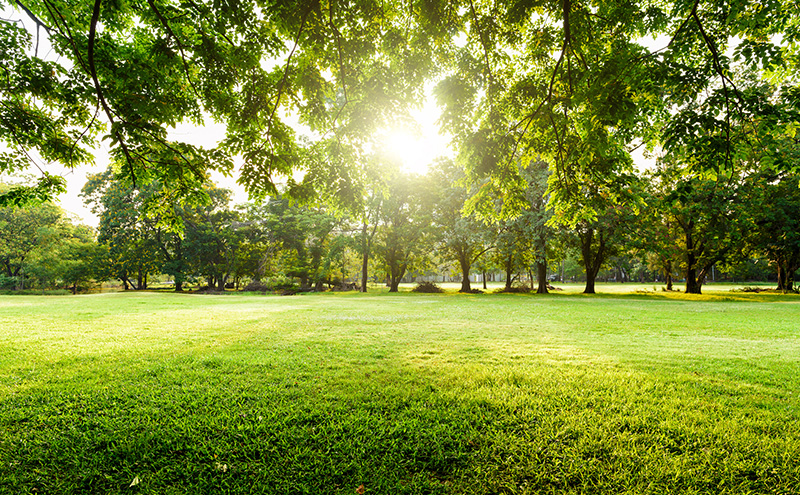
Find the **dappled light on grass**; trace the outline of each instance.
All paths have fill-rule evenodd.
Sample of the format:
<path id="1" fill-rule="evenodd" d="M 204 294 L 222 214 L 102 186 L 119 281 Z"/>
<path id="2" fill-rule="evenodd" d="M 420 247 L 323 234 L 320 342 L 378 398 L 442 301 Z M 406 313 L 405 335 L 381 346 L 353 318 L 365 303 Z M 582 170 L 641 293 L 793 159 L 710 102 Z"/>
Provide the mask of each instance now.
<path id="1" fill-rule="evenodd" d="M 0 462 L 8 468 L 0 481 L 0 492 L 119 493 L 135 489 L 145 492 L 316 493 L 387 493 L 679 493 L 789 493 L 800 484 L 798 411 L 800 386 L 796 305 L 682 300 L 620 295 L 613 297 L 492 295 L 488 296 L 329 294 L 292 297 L 259 297 L 120 294 L 113 297 L 46 298 L 2 298 L 4 335 L 0 347 Z"/>

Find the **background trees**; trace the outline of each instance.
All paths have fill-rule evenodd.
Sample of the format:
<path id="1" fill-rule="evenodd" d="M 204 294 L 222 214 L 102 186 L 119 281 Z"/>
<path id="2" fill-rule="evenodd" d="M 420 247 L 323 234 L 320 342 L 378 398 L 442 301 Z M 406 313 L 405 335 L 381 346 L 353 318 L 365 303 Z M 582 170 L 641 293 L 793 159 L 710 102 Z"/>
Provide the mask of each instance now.
<path id="1" fill-rule="evenodd" d="M 0 207 L 0 262 L 4 278 L 3 285 L 23 289 L 25 285 L 25 271 L 31 259 L 39 253 L 43 256 L 49 251 L 54 249 L 54 245 L 60 241 L 60 233 L 63 223 L 63 215 L 60 209 L 51 203 L 42 203 L 22 209 L 12 206 Z"/>
<path id="2" fill-rule="evenodd" d="M 389 182 L 389 190 L 380 215 L 382 226 L 377 238 L 376 252 L 380 257 L 385 270 L 391 292 L 397 292 L 399 284 L 408 270 L 412 268 L 422 268 L 429 259 L 430 250 L 432 246 L 431 227 L 432 221 L 430 200 L 434 194 L 429 185 L 419 177 L 399 174 Z"/>
<path id="3" fill-rule="evenodd" d="M 466 201 L 476 192 L 468 186 L 463 170 L 450 160 L 443 159 L 438 162 L 430 173 L 431 192 L 436 198 L 432 213 L 433 228 L 439 243 L 438 247 L 442 257 L 457 264 L 461 272 L 461 292 L 471 292 L 470 271 L 473 264 L 491 248 L 494 240 L 490 230 L 485 224 L 470 216 L 463 215 L 462 210 Z"/>

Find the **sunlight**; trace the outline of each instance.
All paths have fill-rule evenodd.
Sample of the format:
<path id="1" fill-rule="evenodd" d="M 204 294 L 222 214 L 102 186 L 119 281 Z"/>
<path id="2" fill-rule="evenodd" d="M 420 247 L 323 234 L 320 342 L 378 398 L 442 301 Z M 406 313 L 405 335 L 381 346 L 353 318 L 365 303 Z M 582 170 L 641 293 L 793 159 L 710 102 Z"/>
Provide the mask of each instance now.
<path id="1" fill-rule="evenodd" d="M 395 129 L 388 132 L 385 137 L 385 148 L 388 153 L 399 162 L 405 172 L 416 174 L 425 174 L 429 166 L 437 156 L 441 155 L 443 151 L 432 139 L 417 135 L 404 129 Z"/>
<path id="2" fill-rule="evenodd" d="M 404 171 L 415 174 L 426 174 L 430 165 L 439 157 L 453 155 L 448 145 L 449 138 L 440 134 L 435 123 L 436 116 L 420 112 L 415 116 L 420 130 L 415 131 L 405 127 L 400 127 L 387 130 L 382 136 L 383 146 L 388 154 L 399 162 Z"/>

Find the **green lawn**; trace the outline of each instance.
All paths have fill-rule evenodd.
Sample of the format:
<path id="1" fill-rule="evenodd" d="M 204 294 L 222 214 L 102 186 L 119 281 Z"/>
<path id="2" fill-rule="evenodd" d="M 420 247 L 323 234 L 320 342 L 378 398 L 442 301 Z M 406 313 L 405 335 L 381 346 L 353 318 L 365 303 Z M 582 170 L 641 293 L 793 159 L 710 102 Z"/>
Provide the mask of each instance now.
<path id="1" fill-rule="evenodd" d="M 721 290 L 690 297 L 627 285 L 590 298 L 575 289 L 547 296 L 523 295 L 312 294 L 295 296 L 138 294 L 116 293 L 81 296 L 0 296 L 0 494 L 171 493 L 376 493 L 800 493 L 800 297 L 793 295 L 733 293 Z M 622 294 L 635 288 L 651 293 Z"/>

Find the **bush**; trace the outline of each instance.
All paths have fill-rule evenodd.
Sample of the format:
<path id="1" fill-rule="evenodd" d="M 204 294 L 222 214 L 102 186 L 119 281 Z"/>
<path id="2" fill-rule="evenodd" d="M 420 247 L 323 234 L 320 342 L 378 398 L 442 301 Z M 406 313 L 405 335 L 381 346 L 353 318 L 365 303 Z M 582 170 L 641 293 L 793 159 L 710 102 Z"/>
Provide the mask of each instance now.
<path id="1" fill-rule="evenodd" d="M 262 281 L 252 281 L 242 290 L 249 292 L 264 292 L 293 290 L 297 291 L 298 287 L 292 278 L 281 276 L 267 278 Z"/>
<path id="2" fill-rule="evenodd" d="M 442 293 L 445 291 L 440 287 L 432 282 L 419 282 L 416 287 L 413 288 L 411 292 L 424 293 Z"/>
<path id="3" fill-rule="evenodd" d="M 243 289 L 243 291 L 248 292 L 267 292 L 269 289 L 263 281 L 258 280 L 254 280 L 247 284 Z"/>
<path id="4" fill-rule="evenodd" d="M 507 289 L 505 288 L 497 289 L 494 293 L 531 293 L 531 288 L 525 284 L 520 286 L 513 286 Z"/>
<path id="5" fill-rule="evenodd" d="M 350 291 L 359 291 L 360 289 L 359 285 L 354 282 L 350 282 L 352 283 L 347 283 L 343 284 L 339 283 L 333 286 L 331 290 L 335 292 Z"/>
<path id="6" fill-rule="evenodd" d="M 0 274 L 0 290 L 13 290 L 19 287 L 19 279 L 16 277 L 9 277 L 5 275 Z"/>
<path id="7" fill-rule="evenodd" d="M 34 289 L 28 289 L 24 290 L 0 290 L 0 295 L 38 295 L 49 296 L 72 295 L 71 291 L 63 289 L 46 290 Z"/>

